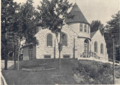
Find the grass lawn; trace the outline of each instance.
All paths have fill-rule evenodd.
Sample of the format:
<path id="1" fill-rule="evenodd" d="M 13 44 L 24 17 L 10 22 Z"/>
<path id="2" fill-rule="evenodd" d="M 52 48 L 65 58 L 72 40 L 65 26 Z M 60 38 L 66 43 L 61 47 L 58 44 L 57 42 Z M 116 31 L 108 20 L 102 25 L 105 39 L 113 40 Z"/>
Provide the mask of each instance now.
<path id="1" fill-rule="evenodd" d="M 15 84 L 13 85 L 22 84 L 32 84 L 30 85 L 37 84 L 78 84 L 74 77 L 74 74 L 80 74 L 80 76 L 83 76 L 83 82 L 78 82 L 81 84 L 89 84 L 87 83 L 100 84 L 98 83 L 102 84 L 102 82 L 104 83 L 106 84 L 106 82 L 111 85 L 112 81 L 111 83 L 112 78 L 111 69 L 112 68 L 109 64 L 105 64 L 105 65 L 99 62 L 86 60 L 82 60 L 78 61 L 77 59 L 61 59 L 61 69 L 58 69 L 58 59 L 54 60 L 55 59 L 36 59 L 38 60 L 21 61 L 20 64 L 20 69 L 19 71 L 15 70 L 11 70 L 13 69 L 13 66 L 10 67 L 9 70 L 2 70 L 2 72 L 8 84 L 8 85 Z M 20 70 L 23 68 L 31 68 L 35 67 L 37 68 L 41 66 L 42 65 L 44 65 L 51 68 L 55 68 L 57 69 L 49 70 L 43 70 L 35 72 L 27 71 Z M 116 66 L 116 77 L 120 78 L 120 66 Z M 106 72 L 110 75 L 109 78 L 106 76 L 105 75 Z M 92 82 L 88 79 L 93 79 L 94 81 Z M 95 75 L 99 75 L 97 76 L 93 76 Z M 102 70 L 100 69 L 101 67 L 102 69 Z M 102 81 L 107 81 L 105 82 Z M 92 75 L 93 73 L 94 75 Z M 105 68 L 102 68 L 103 67 Z"/>
<path id="2" fill-rule="evenodd" d="M 21 71 L 13 70 L 3 70 L 2 72 L 5 77 L 6 80 L 8 84 L 57 84 L 55 83 L 60 84 L 70 84 L 68 83 L 73 84 L 77 82 L 73 79 L 72 75 L 73 77 L 73 72 L 72 68 L 75 67 L 76 67 L 77 63 L 76 65 L 77 60 L 67 59 L 68 60 L 63 60 L 61 61 L 61 65 L 62 65 L 60 70 L 57 68 L 53 70 L 46 71 L 32 72 L 25 71 L 19 70 Z M 49 59 L 47 60 L 36 60 L 24 61 L 20 62 L 20 69 L 22 69 L 22 67 L 28 66 L 32 67 L 32 65 L 37 66 L 40 64 L 44 64 L 42 63 L 46 64 L 46 62 L 48 66 L 53 67 L 58 67 L 58 60 Z M 13 68 L 12 66 L 11 69 Z"/>

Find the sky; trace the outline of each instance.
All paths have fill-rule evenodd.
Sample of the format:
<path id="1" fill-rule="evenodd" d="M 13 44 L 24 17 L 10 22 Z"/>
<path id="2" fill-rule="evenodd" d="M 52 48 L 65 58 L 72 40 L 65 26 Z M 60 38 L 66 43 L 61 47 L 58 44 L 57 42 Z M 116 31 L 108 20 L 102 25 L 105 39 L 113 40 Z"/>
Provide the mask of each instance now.
<path id="1" fill-rule="evenodd" d="M 99 20 L 105 25 L 106 25 L 108 20 L 109 22 L 112 18 L 111 16 L 117 13 L 118 13 L 118 12 L 120 9 L 120 0 L 69 0 L 69 2 L 75 4 L 73 3 L 77 3 L 79 7 L 89 23 L 90 23 L 94 20 Z M 37 8 L 37 5 L 40 5 L 40 1 L 43 1 L 41 0 L 32 0 L 34 1 L 33 5 Z M 25 0 L 13 0 L 19 3 L 24 3 L 27 1 Z"/>

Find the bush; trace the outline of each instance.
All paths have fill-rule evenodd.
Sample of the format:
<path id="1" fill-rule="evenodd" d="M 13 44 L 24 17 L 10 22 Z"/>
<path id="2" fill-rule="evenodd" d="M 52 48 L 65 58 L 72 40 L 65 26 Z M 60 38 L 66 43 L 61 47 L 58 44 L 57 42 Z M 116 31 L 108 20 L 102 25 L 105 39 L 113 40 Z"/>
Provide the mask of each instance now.
<path id="1" fill-rule="evenodd" d="M 93 83 L 97 83 L 97 84 L 101 83 L 105 84 L 113 82 L 111 80 L 111 79 L 110 75 L 111 77 L 113 70 L 112 72 L 112 67 L 109 63 L 105 63 L 93 62 L 89 64 L 89 62 L 85 63 L 87 62 L 84 63 L 80 62 L 79 65 L 79 67 L 74 70 L 78 70 L 76 71 L 80 73 L 80 74 L 84 76 L 85 80 L 87 80 L 91 78 L 95 80 Z"/>
<path id="2" fill-rule="evenodd" d="M 80 67 L 76 69 L 80 71 L 79 72 L 83 75 L 89 76 L 94 79 L 95 78 L 99 75 L 98 73 L 98 69 L 96 65 L 88 64 L 84 64 L 80 63 L 79 66 Z"/>
<path id="3" fill-rule="evenodd" d="M 92 66 L 90 70 L 90 72 L 89 76 L 94 79 L 98 77 L 99 77 L 98 68 L 96 66 Z"/>
<path id="4" fill-rule="evenodd" d="M 104 63 L 102 64 L 103 68 L 111 68 L 110 64 L 108 63 Z"/>

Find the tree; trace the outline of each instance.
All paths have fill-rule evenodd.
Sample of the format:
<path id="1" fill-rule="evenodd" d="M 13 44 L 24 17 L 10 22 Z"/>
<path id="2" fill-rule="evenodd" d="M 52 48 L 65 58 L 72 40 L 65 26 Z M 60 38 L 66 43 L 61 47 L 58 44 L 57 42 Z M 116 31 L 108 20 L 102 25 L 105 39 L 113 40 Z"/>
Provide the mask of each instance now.
<path id="1" fill-rule="evenodd" d="M 9 39 L 8 33 L 11 31 L 12 27 L 11 28 L 12 24 L 16 21 L 13 20 L 13 18 L 15 14 L 15 9 L 19 8 L 18 7 L 18 4 L 14 2 L 12 1 L 14 0 L 2 0 L 1 3 L 2 7 L 1 14 L 1 22 L 2 28 L 1 26 L 2 30 L 1 28 L 2 33 L 1 31 L 2 36 L 1 34 L 2 39 L 1 37 L 2 45 L 2 57 L 4 57 L 5 61 L 5 70 L 7 70 L 7 63 L 9 51 L 13 50 L 11 48 L 13 45 L 14 44 L 10 42 Z M 12 46 L 9 46 L 10 45 Z"/>
<path id="2" fill-rule="evenodd" d="M 43 0 L 43 2 L 41 2 L 41 6 L 42 4 L 41 8 L 39 5 L 38 8 L 41 21 L 41 23 L 39 24 L 43 29 L 47 29 L 51 30 L 51 32 L 55 33 L 58 44 L 59 50 L 58 48 L 59 52 L 59 68 L 61 68 L 61 61 L 60 57 L 62 48 L 62 39 L 61 37 L 63 36 L 63 32 L 61 31 L 64 24 L 64 20 L 67 18 L 72 18 L 73 16 L 68 13 L 68 9 L 73 5 L 71 4 L 66 0 L 50 0 L 52 1 L 47 0 Z"/>
<path id="3" fill-rule="evenodd" d="M 36 25 L 37 23 L 36 13 L 37 13 L 35 10 L 34 6 L 33 8 L 33 0 L 27 0 L 26 3 L 25 3 L 21 5 L 20 5 L 19 9 L 18 9 L 15 17 L 14 18 L 15 22 L 16 21 L 13 25 L 13 29 L 12 30 L 15 34 L 17 36 L 17 40 L 18 44 L 17 43 L 18 47 L 17 45 L 18 52 L 17 56 L 19 57 L 20 51 L 20 45 L 22 38 L 25 38 L 26 39 L 26 43 L 31 43 L 38 44 L 38 43 L 35 37 L 34 38 L 35 31 L 37 27 Z"/>
<path id="4" fill-rule="evenodd" d="M 116 51 L 115 55 L 116 53 L 115 57 L 116 55 L 116 60 L 120 61 L 120 47 L 116 47 L 115 51 L 116 49 Z"/>
<path id="5" fill-rule="evenodd" d="M 119 25 L 120 27 L 119 23 L 120 24 L 119 20 L 120 20 L 119 16 L 120 17 L 119 13 L 114 14 L 116 15 L 112 15 L 112 18 L 114 18 L 107 22 L 107 24 L 108 30 L 110 35 L 113 35 L 115 39 L 115 44 L 117 44 L 119 39 Z"/>
<path id="6" fill-rule="evenodd" d="M 16 22 L 13 24 L 13 28 L 15 29 L 11 29 L 18 34 L 16 35 L 20 37 L 21 40 L 23 37 L 26 38 L 26 42 L 32 42 L 34 37 L 36 26 L 37 28 L 36 24 L 37 20 L 36 22 L 36 17 L 35 13 L 36 13 L 35 9 L 32 4 L 33 4 L 33 1 L 31 0 L 27 0 L 25 4 L 22 4 L 18 10 L 17 9 L 17 13 L 15 18 Z"/>
<path id="7" fill-rule="evenodd" d="M 103 36 L 104 32 L 104 25 L 100 22 L 102 21 L 97 20 L 93 20 L 91 23 L 91 32 L 95 32 L 94 31 L 100 30 L 100 31 Z"/>
<path id="8" fill-rule="evenodd" d="M 14 45 L 14 65 L 16 70 L 16 56 L 20 57 L 19 56 L 20 50 L 19 51 L 20 47 L 20 42 L 23 37 L 25 37 L 27 43 L 33 42 L 32 43 L 38 44 L 34 36 L 36 27 L 37 20 L 36 17 L 36 13 L 37 13 L 34 8 L 32 4 L 33 3 L 32 0 L 27 0 L 26 3 L 21 5 L 16 3 L 17 2 L 13 2 L 13 0 L 2 0 L 2 20 L 1 18 L 2 26 L 2 48 L 4 48 L 3 52 L 1 53 L 4 55 L 5 59 L 5 69 L 7 69 L 7 63 L 9 51 L 8 48 L 10 49 L 11 45 Z M 8 37 L 10 36 L 5 36 L 9 34 L 9 32 L 12 32 L 14 37 L 13 38 L 14 42 L 13 43 L 9 45 L 8 43 L 10 42 Z"/>
<path id="9" fill-rule="evenodd" d="M 108 21 L 106 27 L 107 27 L 107 31 L 108 31 L 107 35 L 109 35 L 110 39 L 109 40 L 107 40 L 107 44 L 109 45 L 110 43 L 113 43 L 111 39 L 114 38 L 115 41 L 115 45 L 119 45 L 119 33 L 120 33 L 120 31 L 119 31 L 119 26 L 120 26 L 120 16 L 119 13 L 116 13 L 115 15 L 112 15 L 112 19 L 110 21 Z M 117 47 L 115 47 L 116 51 L 115 53 L 116 53 L 116 58 L 118 60 L 120 59 L 118 57 L 120 57 L 119 53 L 120 54 L 120 51 L 119 50 L 120 50 L 120 46 Z M 108 46 L 109 54 L 112 53 L 113 50 L 113 47 L 112 46 Z M 108 42 L 109 41 L 109 42 Z"/>

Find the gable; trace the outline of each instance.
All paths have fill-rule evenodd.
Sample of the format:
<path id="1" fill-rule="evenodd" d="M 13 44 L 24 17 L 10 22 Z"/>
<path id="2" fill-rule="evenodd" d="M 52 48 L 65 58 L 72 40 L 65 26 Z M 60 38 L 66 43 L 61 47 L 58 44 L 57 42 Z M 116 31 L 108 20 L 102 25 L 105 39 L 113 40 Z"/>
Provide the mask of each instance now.
<path id="1" fill-rule="evenodd" d="M 106 44 L 104 36 L 101 34 L 100 30 L 98 30 L 94 33 L 92 34 L 94 34 L 91 38 L 93 42 L 96 41 L 100 43 L 102 43 Z"/>
<path id="2" fill-rule="evenodd" d="M 93 32 L 91 32 L 90 37 L 92 38 L 95 34 L 97 31 Z"/>

